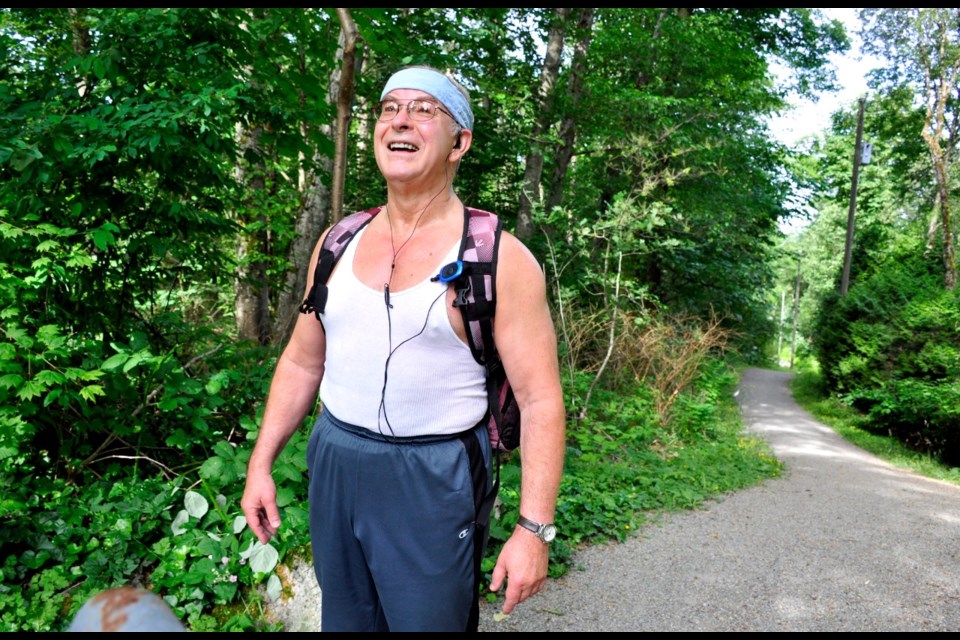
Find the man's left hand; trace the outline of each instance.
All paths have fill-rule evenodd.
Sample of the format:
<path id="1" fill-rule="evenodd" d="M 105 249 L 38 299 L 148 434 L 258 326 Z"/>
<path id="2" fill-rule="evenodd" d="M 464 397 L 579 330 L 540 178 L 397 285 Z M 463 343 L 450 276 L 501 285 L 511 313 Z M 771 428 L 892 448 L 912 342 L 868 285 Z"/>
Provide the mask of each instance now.
<path id="1" fill-rule="evenodd" d="M 503 613 L 509 615 L 516 605 L 541 591 L 546 582 L 549 559 L 549 547 L 538 539 L 532 532 L 518 528 L 503 546 L 492 574 L 490 590 L 494 592 L 499 591 L 505 580 L 507 586 L 503 609 Z"/>

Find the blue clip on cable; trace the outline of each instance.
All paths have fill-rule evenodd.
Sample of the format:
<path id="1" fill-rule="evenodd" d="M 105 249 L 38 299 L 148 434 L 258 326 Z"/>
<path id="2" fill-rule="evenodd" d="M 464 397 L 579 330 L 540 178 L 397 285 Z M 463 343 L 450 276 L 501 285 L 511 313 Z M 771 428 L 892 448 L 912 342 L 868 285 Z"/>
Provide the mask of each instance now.
<path id="1" fill-rule="evenodd" d="M 453 281 L 463 273 L 463 261 L 458 260 L 442 267 L 437 277 L 440 282 L 447 283 Z"/>

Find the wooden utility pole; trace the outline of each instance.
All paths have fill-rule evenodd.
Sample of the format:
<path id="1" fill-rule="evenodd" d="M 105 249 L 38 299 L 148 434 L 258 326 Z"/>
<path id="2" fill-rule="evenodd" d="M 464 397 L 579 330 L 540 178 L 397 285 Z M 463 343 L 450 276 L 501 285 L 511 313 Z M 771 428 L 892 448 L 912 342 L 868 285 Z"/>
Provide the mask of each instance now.
<path id="1" fill-rule="evenodd" d="M 841 288 L 841 296 L 846 296 L 849 287 L 854 227 L 859 171 L 862 155 L 862 133 L 866 98 L 862 96 L 859 100 L 859 110 L 853 164 L 849 210 L 848 215 L 844 261 Z"/>
<path id="2" fill-rule="evenodd" d="M 782 353 L 783 329 L 785 310 L 785 302 L 786 290 L 782 291 L 781 299 L 780 314 L 778 326 L 778 338 L 777 359 L 777 365 L 779 366 L 783 364 L 781 359 Z"/>
<path id="3" fill-rule="evenodd" d="M 801 262 L 802 258 L 802 253 L 798 253 L 797 273 L 796 280 L 794 300 L 793 319 L 793 329 L 791 343 L 790 369 L 794 368 L 795 355 L 796 349 L 796 341 L 798 325 L 799 302 L 800 288 Z"/>

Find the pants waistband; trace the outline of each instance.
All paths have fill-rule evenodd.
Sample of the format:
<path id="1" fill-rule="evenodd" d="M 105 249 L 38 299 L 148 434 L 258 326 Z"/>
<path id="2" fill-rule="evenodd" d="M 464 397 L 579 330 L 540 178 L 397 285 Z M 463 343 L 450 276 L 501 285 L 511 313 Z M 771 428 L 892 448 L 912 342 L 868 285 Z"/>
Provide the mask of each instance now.
<path id="1" fill-rule="evenodd" d="M 486 418 L 482 419 L 478 424 L 465 431 L 451 434 L 437 434 L 401 437 L 377 432 L 366 428 L 350 424 L 342 421 L 324 408 L 323 411 L 333 426 L 353 435 L 376 441 L 407 445 L 430 444 L 451 441 L 461 438 L 464 433 L 468 433 L 486 424 Z"/>

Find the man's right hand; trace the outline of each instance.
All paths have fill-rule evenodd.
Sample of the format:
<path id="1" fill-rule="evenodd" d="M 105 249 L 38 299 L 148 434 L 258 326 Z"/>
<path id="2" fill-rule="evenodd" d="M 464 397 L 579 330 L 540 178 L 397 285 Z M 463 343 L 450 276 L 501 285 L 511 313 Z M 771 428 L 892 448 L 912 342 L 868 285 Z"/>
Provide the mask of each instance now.
<path id="1" fill-rule="evenodd" d="M 276 500 L 276 486 L 270 473 L 260 473 L 253 475 L 248 475 L 243 496 L 241 500 L 241 506 L 248 525 L 262 544 L 267 544 L 272 536 L 276 534 L 281 524 L 281 520 Z"/>

